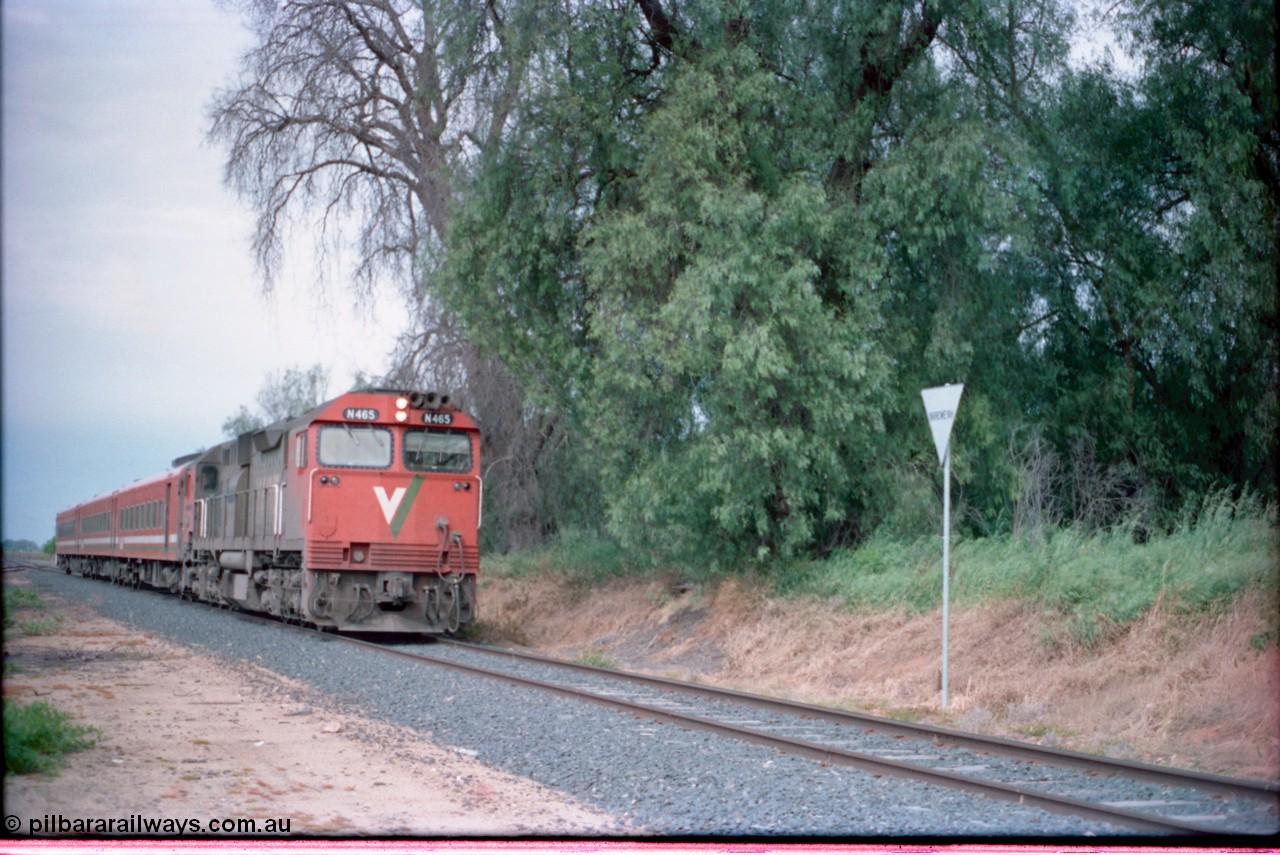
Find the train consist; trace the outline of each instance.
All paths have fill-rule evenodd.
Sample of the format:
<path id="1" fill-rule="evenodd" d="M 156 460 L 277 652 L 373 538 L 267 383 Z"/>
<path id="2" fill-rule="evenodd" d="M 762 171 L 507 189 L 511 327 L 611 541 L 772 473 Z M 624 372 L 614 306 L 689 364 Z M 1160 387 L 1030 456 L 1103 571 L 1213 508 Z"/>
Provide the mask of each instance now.
<path id="1" fill-rule="evenodd" d="M 474 621 L 482 483 L 479 466 L 479 434 L 474 421 L 442 395 L 377 390 L 345 394 L 302 416 L 277 423 L 173 462 L 172 470 L 63 511 L 56 518 L 57 563 L 67 572 L 171 591 L 185 597 L 346 632 L 418 634 L 451 633 Z"/>

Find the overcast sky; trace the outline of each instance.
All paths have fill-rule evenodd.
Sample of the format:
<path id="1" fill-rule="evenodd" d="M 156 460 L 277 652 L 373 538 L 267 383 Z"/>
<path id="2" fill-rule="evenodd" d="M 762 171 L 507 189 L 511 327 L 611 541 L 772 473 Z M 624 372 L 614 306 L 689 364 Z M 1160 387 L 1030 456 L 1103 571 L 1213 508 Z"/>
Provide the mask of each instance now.
<path id="1" fill-rule="evenodd" d="M 3 0 L 3 267 L 3 536 L 44 542 L 53 535 L 56 511 L 167 469 L 171 459 L 222 440 L 220 426 L 242 403 L 251 407 L 268 374 L 321 362 L 331 371 L 330 394 L 344 392 L 358 370 L 378 375 L 405 321 L 403 303 L 389 290 L 372 309 L 358 311 L 342 282 L 318 291 L 308 244 L 302 241 L 272 298 L 263 297 L 248 248 L 253 215 L 221 182 L 224 152 L 206 142 L 207 109 L 216 88 L 229 82 L 251 38 L 236 16 L 208 0 Z"/>

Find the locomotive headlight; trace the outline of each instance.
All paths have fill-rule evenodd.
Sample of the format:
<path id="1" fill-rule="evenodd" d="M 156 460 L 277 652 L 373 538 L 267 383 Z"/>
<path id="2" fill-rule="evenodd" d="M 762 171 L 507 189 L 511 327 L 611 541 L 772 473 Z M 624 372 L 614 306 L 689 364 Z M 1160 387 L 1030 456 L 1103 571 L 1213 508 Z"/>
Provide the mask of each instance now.
<path id="1" fill-rule="evenodd" d="M 407 408 L 409 403 L 408 399 L 402 396 L 397 398 L 395 402 L 397 410 L 403 410 Z"/>
<path id="2" fill-rule="evenodd" d="M 352 553 L 352 561 L 356 563 L 364 562 L 365 557 L 365 552 L 361 549 L 354 549 Z"/>
<path id="3" fill-rule="evenodd" d="M 407 413 L 403 410 L 398 410 L 395 414 L 395 418 L 397 422 L 405 422 L 407 419 Z"/>

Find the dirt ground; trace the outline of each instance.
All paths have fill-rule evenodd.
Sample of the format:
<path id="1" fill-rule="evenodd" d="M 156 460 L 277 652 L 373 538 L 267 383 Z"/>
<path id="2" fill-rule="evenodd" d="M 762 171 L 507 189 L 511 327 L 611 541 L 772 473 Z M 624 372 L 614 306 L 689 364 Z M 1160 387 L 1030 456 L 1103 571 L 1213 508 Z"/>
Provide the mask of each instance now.
<path id="1" fill-rule="evenodd" d="M 1054 640 L 1067 636 L 1050 619 L 1016 604 L 955 610 L 951 614 L 947 712 L 941 712 L 941 615 L 895 613 L 853 614 L 823 600 L 767 601 L 743 578 L 705 589 L 667 582 L 618 582 L 585 596 L 571 585 L 544 577 L 534 580 L 487 579 L 479 589 L 484 640 L 532 647 L 559 656 L 914 721 L 936 724 L 1092 753 L 1243 777 L 1280 780 L 1280 649 L 1277 645 L 1277 605 L 1273 597 L 1245 596 L 1226 614 L 1194 621 L 1159 609 L 1090 649 L 1073 649 Z"/>
<path id="2" fill-rule="evenodd" d="M 409 730 L 337 713 L 316 693 L 261 668 L 216 660 L 99 616 L 84 607 L 53 603 L 50 608 L 17 612 L 16 624 L 50 626 L 54 613 L 62 616 L 51 633 L 27 634 L 18 628 L 5 632 L 4 698 L 21 702 L 46 701 L 101 731 L 96 747 L 68 755 L 66 768 L 55 774 L 7 775 L 4 784 L 5 815 L 19 817 L 23 837 L 33 821 L 142 817 L 150 819 L 197 819 L 206 830 L 210 819 L 247 818 L 263 823 L 288 819 L 292 836 L 555 837 L 628 833 L 615 820 L 533 782 L 491 769 L 464 754 L 430 743 Z M 28 584 L 22 574 L 5 573 L 5 586 Z"/>
<path id="3" fill-rule="evenodd" d="M 1243 777 L 1280 780 L 1280 650 L 1276 643 L 1276 603 L 1244 598 L 1228 613 L 1193 623 L 1158 610 L 1089 651 L 1052 644 L 1054 626 L 1015 604 L 953 612 L 949 710 L 940 712 L 940 615 L 853 615 L 823 601 L 781 603 L 762 599 L 745 579 L 706 589 L 663 581 L 616 583 L 585 596 L 581 590 L 550 578 L 481 581 L 481 640 L 537 649 L 548 654 L 1080 750 Z M 506 775 L 403 729 L 338 713 L 313 691 L 249 664 L 228 664 L 64 604 L 62 621 L 48 634 L 5 633 L 5 698 L 48 700 L 104 734 L 96 747 L 72 755 L 61 774 L 6 777 L 5 810 L 26 822 L 47 815 L 291 819 L 290 834 L 314 836 L 515 837 L 631 834 L 614 820 L 528 781 Z M 5 584 L 24 585 L 23 574 L 5 573 Z M 46 610 L 29 612 L 29 619 L 47 623 Z"/>

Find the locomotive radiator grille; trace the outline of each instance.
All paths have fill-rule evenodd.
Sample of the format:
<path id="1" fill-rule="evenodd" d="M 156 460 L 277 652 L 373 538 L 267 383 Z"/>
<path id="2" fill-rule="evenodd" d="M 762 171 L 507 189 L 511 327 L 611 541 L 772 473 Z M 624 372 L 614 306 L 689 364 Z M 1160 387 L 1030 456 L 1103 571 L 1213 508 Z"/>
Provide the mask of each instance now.
<path id="1" fill-rule="evenodd" d="M 424 570 L 434 566 L 434 547 L 425 545 L 393 544 L 373 544 L 370 548 L 369 564 L 371 568 L 383 570 Z"/>
<path id="2" fill-rule="evenodd" d="M 435 571 L 440 550 L 437 544 L 427 545 L 374 544 L 370 548 L 370 569 L 387 570 Z M 466 570 L 475 572 L 479 561 L 479 547 L 472 545 L 464 545 L 463 554 Z M 457 556 L 450 555 L 450 568 L 456 568 Z"/>
<path id="3" fill-rule="evenodd" d="M 308 543 L 307 555 L 309 567 L 313 569 L 326 567 L 339 568 L 344 567 L 344 550 L 341 544 L 317 543 Z"/>
<path id="4" fill-rule="evenodd" d="M 381 571 L 435 572 L 441 549 L 437 544 L 420 545 L 398 544 L 370 544 L 368 562 L 360 565 L 349 564 L 349 555 L 342 544 L 324 543 L 308 543 L 307 562 L 310 569 L 363 569 Z M 462 557 L 467 571 L 472 573 L 477 569 L 480 555 L 478 545 L 464 544 Z M 457 570 L 458 557 L 451 552 L 448 564 L 450 570 Z"/>

